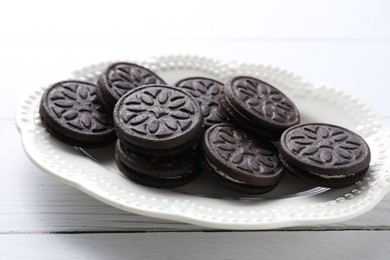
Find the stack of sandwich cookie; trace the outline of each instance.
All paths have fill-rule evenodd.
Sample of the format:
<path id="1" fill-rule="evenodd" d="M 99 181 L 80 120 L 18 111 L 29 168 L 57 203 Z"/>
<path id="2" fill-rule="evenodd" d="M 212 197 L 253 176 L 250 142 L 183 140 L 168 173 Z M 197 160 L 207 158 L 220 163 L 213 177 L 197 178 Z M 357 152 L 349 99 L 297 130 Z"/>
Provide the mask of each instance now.
<path id="1" fill-rule="evenodd" d="M 195 178 L 199 168 L 199 164 L 195 155 L 189 153 L 190 148 L 196 143 L 203 130 L 203 117 L 200 107 L 193 97 L 181 89 L 165 85 L 146 85 L 135 89 L 124 95 L 115 106 L 113 118 L 115 127 L 119 140 L 116 146 L 116 162 L 121 171 L 131 179 L 142 184 L 155 187 L 168 188 L 179 186 L 184 184 Z M 142 157 L 144 162 L 142 167 L 138 167 Z M 153 169 L 148 172 L 148 162 Z M 170 163 L 170 167 L 160 167 Z"/>

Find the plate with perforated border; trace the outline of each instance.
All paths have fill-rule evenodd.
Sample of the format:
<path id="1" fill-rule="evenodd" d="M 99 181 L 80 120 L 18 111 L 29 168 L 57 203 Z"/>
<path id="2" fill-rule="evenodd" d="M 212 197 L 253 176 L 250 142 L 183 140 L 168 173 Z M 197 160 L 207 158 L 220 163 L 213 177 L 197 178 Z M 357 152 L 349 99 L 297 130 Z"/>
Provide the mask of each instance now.
<path id="1" fill-rule="evenodd" d="M 317 225 L 341 222 L 355 217 L 372 209 L 390 191 L 390 131 L 381 118 L 369 105 L 349 94 L 334 88 L 315 85 L 292 73 L 274 66 L 259 64 L 221 61 L 205 57 L 186 55 L 174 55 L 154 57 L 143 60 L 135 60 L 129 62 L 139 64 L 155 72 L 169 84 L 173 84 L 180 79 L 193 76 L 208 77 L 223 82 L 237 75 L 247 75 L 259 78 L 277 87 L 292 99 L 301 113 L 302 123 L 311 122 L 324 122 L 342 126 L 356 132 L 363 137 L 370 146 L 372 157 L 368 173 L 365 178 L 350 187 L 339 189 L 331 189 L 306 185 L 287 175 L 275 189 L 269 193 L 261 195 L 243 195 L 218 186 L 204 173 L 196 180 L 182 187 L 173 189 L 158 189 L 146 187 L 129 181 L 117 168 L 114 161 L 114 144 L 98 148 L 83 149 L 62 143 L 46 132 L 39 119 L 38 106 L 43 92 L 48 86 L 28 91 L 16 109 L 16 124 L 20 133 L 24 150 L 33 163 L 45 172 L 105 203 L 126 211 L 142 215 L 178 221 L 212 228 L 248 230 Z M 71 79 L 95 82 L 100 74 L 111 62 L 105 62 L 86 67 L 76 71 L 69 75 Z"/>

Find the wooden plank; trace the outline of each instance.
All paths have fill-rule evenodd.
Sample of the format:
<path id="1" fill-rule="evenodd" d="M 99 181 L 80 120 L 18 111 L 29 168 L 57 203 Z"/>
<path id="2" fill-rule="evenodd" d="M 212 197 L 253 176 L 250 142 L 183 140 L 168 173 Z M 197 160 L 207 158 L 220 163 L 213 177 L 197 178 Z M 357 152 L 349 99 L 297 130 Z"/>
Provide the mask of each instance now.
<path id="1" fill-rule="evenodd" d="M 5 259 L 160 259 L 179 260 L 194 259 L 287 259 L 291 260 L 300 259 L 389 259 L 390 249 L 386 244 L 390 239 L 390 231 L 339 231 L 317 232 L 304 231 L 300 232 L 287 232 L 275 231 L 273 232 L 235 232 L 219 233 L 199 232 L 177 233 L 141 233 L 119 234 L 33 234 L 25 235 L 5 234 L 0 236 L 0 258 Z"/>

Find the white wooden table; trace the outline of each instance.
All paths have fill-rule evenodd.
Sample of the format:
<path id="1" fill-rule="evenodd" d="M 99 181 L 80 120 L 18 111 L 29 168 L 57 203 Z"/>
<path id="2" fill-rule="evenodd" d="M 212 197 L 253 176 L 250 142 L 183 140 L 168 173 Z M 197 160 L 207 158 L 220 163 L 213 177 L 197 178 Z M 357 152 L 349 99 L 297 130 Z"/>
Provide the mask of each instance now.
<path id="1" fill-rule="evenodd" d="M 216 3 L 209 1 L 169 1 L 149 3 L 138 1 L 124 3 L 119 1 L 80 3 L 74 0 L 61 3 L 38 1 L 0 3 L 0 48 L 1 94 L 0 127 L 2 146 L 0 157 L 2 166 L 0 188 L 0 259 L 195 259 L 287 259 L 304 259 L 314 256 L 318 259 L 363 259 L 388 259 L 390 255 L 390 196 L 386 196 L 373 210 L 352 220 L 337 224 L 264 231 L 221 231 L 130 214 L 104 204 L 52 178 L 34 166 L 24 153 L 14 122 L 14 112 L 17 102 L 28 89 L 60 80 L 74 70 L 96 62 L 112 60 L 122 60 L 174 53 L 195 53 L 219 59 L 270 63 L 296 72 L 312 82 L 328 84 L 354 94 L 373 106 L 386 122 L 390 124 L 389 88 L 390 76 L 390 1 L 247 1 L 241 0 Z"/>

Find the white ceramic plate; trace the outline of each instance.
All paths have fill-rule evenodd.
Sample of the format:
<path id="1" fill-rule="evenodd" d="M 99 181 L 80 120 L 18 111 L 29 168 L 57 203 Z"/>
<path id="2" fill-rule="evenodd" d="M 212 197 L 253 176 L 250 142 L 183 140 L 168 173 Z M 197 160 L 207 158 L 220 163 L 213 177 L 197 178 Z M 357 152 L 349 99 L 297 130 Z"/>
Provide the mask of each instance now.
<path id="1" fill-rule="evenodd" d="M 390 135 L 382 120 L 369 106 L 348 94 L 332 88 L 315 86 L 288 72 L 275 67 L 256 64 L 245 64 L 234 62 L 226 63 L 202 57 L 178 55 L 152 58 L 135 62 L 143 65 L 156 72 L 170 84 L 186 76 L 207 76 L 223 81 L 234 75 L 249 75 L 260 78 L 275 85 L 293 99 L 302 114 L 302 122 L 326 122 L 340 125 L 355 131 L 365 138 L 371 148 L 372 160 L 368 174 L 365 178 L 354 185 L 343 189 L 330 189 L 308 186 L 288 176 L 284 178 L 278 187 L 270 193 L 259 196 L 244 196 L 216 185 L 204 174 L 197 180 L 183 187 L 171 190 L 164 190 L 145 187 L 131 182 L 120 173 L 113 160 L 113 145 L 95 149 L 81 149 L 64 144 L 51 137 L 40 124 L 37 108 L 44 88 L 30 91 L 19 104 L 16 115 L 16 123 L 22 138 L 24 149 L 29 157 L 38 167 L 62 181 L 112 206 L 137 214 L 179 221 L 208 227 L 228 229 L 267 229 L 285 227 L 316 225 L 343 221 L 357 216 L 366 212 L 374 207 L 390 189 Z M 70 77 L 94 82 L 101 71 L 109 63 L 102 63 L 74 72 Z"/>

